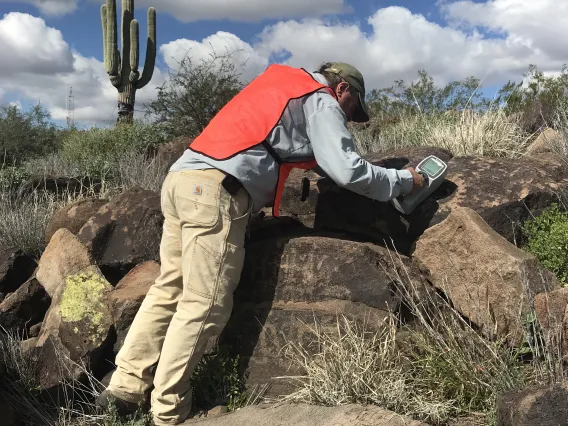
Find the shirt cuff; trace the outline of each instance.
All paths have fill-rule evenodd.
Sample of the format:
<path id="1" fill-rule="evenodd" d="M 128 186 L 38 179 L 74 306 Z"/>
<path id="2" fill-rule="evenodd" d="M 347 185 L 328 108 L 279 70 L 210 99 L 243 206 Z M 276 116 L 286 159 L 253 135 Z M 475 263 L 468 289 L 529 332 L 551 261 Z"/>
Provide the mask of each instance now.
<path id="1" fill-rule="evenodd" d="M 402 188 L 401 195 L 406 195 L 412 191 L 414 184 L 414 179 L 410 171 L 406 170 L 398 170 L 397 173 L 401 183 Z"/>

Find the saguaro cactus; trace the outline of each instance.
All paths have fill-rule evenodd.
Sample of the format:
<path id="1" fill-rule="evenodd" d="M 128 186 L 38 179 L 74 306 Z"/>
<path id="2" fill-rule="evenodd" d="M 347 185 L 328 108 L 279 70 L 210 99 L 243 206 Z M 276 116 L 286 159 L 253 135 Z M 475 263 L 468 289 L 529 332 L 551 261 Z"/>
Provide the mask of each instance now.
<path id="1" fill-rule="evenodd" d="M 116 0 L 106 0 L 106 4 L 102 4 L 101 11 L 105 68 L 110 77 L 111 82 L 118 91 L 118 121 L 132 121 L 134 109 L 136 90 L 141 89 L 149 83 L 153 75 L 156 55 L 156 11 L 152 6 L 148 11 L 148 30 L 147 47 L 144 68 L 141 76 L 138 70 L 139 64 L 139 23 L 134 17 L 134 0 L 122 0 L 122 29 L 121 34 L 122 62 L 117 40 L 117 23 Z"/>

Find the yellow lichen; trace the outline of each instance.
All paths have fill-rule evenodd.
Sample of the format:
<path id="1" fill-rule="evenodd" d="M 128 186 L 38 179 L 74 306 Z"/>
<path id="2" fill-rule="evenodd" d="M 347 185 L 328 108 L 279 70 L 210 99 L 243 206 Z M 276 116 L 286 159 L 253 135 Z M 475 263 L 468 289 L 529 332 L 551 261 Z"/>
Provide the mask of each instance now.
<path id="1" fill-rule="evenodd" d="M 66 277 L 66 282 L 61 301 L 60 306 L 61 317 L 63 321 L 70 323 L 80 323 L 87 326 L 90 340 L 95 344 L 105 339 L 108 330 L 110 313 L 105 300 L 105 290 L 111 286 L 96 268 L 89 268 L 78 274 Z M 79 329 L 75 326 L 74 330 L 77 334 Z"/>

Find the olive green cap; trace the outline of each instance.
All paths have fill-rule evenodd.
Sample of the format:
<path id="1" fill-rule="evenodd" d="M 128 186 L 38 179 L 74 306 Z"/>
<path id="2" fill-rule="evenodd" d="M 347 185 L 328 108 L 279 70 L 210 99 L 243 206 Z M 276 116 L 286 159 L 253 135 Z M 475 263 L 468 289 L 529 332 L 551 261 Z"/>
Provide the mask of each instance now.
<path id="1" fill-rule="evenodd" d="M 354 88 L 358 93 L 360 104 L 360 109 L 354 113 L 353 122 L 365 122 L 369 121 L 368 109 L 365 100 L 365 88 L 364 79 L 361 73 L 353 66 L 342 62 L 334 62 L 325 71 L 334 73 L 340 76 Z"/>

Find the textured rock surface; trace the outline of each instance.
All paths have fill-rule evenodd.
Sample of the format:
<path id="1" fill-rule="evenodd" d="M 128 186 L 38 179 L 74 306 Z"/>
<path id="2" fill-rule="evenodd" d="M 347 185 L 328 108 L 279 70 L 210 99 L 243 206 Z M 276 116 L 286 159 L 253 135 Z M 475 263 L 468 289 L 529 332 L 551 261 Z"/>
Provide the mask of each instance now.
<path id="1" fill-rule="evenodd" d="M 65 228 L 75 235 L 76 235 L 87 221 L 96 214 L 99 209 L 107 203 L 104 199 L 96 198 L 84 198 L 76 201 L 67 205 L 55 212 L 46 229 L 45 241 L 47 245 L 57 230 L 61 228 Z"/>
<path id="2" fill-rule="evenodd" d="M 523 333 L 520 313 L 527 313 L 533 298 L 538 293 L 559 288 L 559 284 L 553 274 L 543 268 L 534 256 L 517 248 L 489 227 L 478 214 L 468 208 L 455 208 L 445 221 L 427 230 L 417 243 L 413 258 L 428 268 L 434 285 L 444 291 L 457 309 L 481 328 L 483 332 L 490 334 L 495 327 L 500 336 L 508 336 L 508 342 L 519 344 Z"/>
<path id="3" fill-rule="evenodd" d="M 124 342 L 125 337 L 136 314 L 149 289 L 159 275 L 160 271 L 160 265 L 154 261 L 149 261 L 141 264 L 132 269 L 118 284 L 109 295 L 109 301 L 113 316 L 117 339 L 114 349 L 117 354 Z"/>
<path id="4" fill-rule="evenodd" d="M 559 136 L 558 132 L 553 129 L 547 128 L 541 133 L 539 135 L 531 144 L 526 151 L 528 155 L 538 154 L 542 153 L 553 152 L 554 148 L 553 145 L 555 141 Z"/>
<path id="5" fill-rule="evenodd" d="M 29 334 L 30 327 L 42 321 L 50 305 L 51 301 L 45 290 L 34 277 L 25 283 L 0 304 L 0 326 L 10 332 L 21 334 L 25 332 Z"/>
<path id="6" fill-rule="evenodd" d="M 91 266 L 76 273 L 66 276 L 64 281 L 57 289 L 53 297 L 51 306 L 45 317 L 37 342 L 36 351 L 39 355 L 39 362 L 40 368 L 38 378 L 43 389 L 49 389 L 58 385 L 62 379 L 78 379 L 82 376 L 81 366 L 92 367 L 96 364 L 103 350 L 108 343 L 113 320 L 112 315 L 108 302 L 108 293 L 113 289 L 96 266 Z"/>
<path id="7" fill-rule="evenodd" d="M 368 157 L 370 161 L 388 168 L 400 168 L 415 165 L 429 154 L 434 154 L 448 162 L 448 174 L 446 180 L 439 189 L 410 215 L 403 216 L 388 202 L 378 202 L 338 187 L 329 179 L 320 177 L 311 172 L 297 172 L 291 178 L 283 195 L 282 214 L 301 222 L 304 226 L 356 235 L 363 240 L 376 242 L 382 245 L 395 246 L 401 253 L 410 254 L 415 240 L 427 229 L 445 219 L 455 207 L 469 207 L 482 216 L 493 229 L 512 243 L 523 244 L 520 227 L 532 214 L 537 216 L 553 202 L 566 199 L 568 187 L 568 174 L 563 164 L 547 157 L 511 159 L 476 157 L 454 157 L 440 149 L 425 147 L 403 149 L 384 156 Z M 306 178 L 309 182 L 308 198 L 302 202 L 302 182 Z"/>
<path id="8" fill-rule="evenodd" d="M 67 276 L 75 274 L 88 267 L 94 262 L 89 251 L 69 230 L 63 228 L 56 231 L 50 242 L 41 256 L 36 274 L 37 280 L 45 289 L 52 298 L 56 292 L 58 287 L 64 282 Z"/>
<path id="9" fill-rule="evenodd" d="M 0 302 L 10 293 L 15 291 L 31 277 L 37 265 L 35 261 L 24 253 L 23 251 L 0 246 Z"/>
<path id="10" fill-rule="evenodd" d="M 286 426 L 290 425 L 301 426 L 429 426 L 426 424 L 375 406 L 348 405 L 337 407 L 326 407 L 303 404 L 279 404 L 271 405 L 266 404 L 246 407 L 235 412 L 222 415 L 212 418 L 203 418 L 186 421 L 183 425 L 226 426 L 240 425 L 255 426 Z"/>
<path id="11" fill-rule="evenodd" d="M 399 302 L 396 290 L 397 274 L 403 274 L 401 263 L 393 260 L 387 249 L 370 244 L 323 237 L 284 238 L 261 241 L 249 245 L 240 284 L 235 292 L 235 307 L 221 342 L 228 343 L 241 358 L 249 374 L 249 384 L 272 383 L 271 393 L 275 394 L 288 393 L 291 389 L 288 383 L 270 379 L 274 377 L 293 374 L 281 350 L 289 340 L 300 343 L 307 347 L 313 337 L 309 329 L 316 322 L 325 330 L 335 330 L 339 314 L 365 323 L 372 330 L 380 326 L 387 310 L 398 310 Z M 416 283 L 420 283 L 421 278 L 407 259 L 402 258 L 409 274 Z"/>
<path id="12" fill-rule="evenodd" d="M 566 425 L 568 420 L 568 383 L 565 382 L 551 386 L 530 388 L 519 392 L 511 392 L 504 395 L 499 398 L 497 406 L 497 426 L 555 426 Z"/>
<path id="13" fill-rule="evenodd" d="M 160 195 L 152 191 L 140 189 L 132 189 L 122 193 L 100 209 L 95 216 L 91 217 L 79 232 L 77 237 L 92 253 L 97 264 L 110 282 L 115 285 L 130 269 L 145 261 L 152 260 L 159 261 L 159 247 L 161 236 L 163 220 L 160 203 Z"/>
<path id="14" fill-rule="evenodd" d="M 568 359 L 568 288 L 565 287 L 551 292 L 538 294 L 534 300 L 534 308 L 539 325 L 543 329 L 544 335 L 551 347 L 559 348 L 563 357 Z"/>

